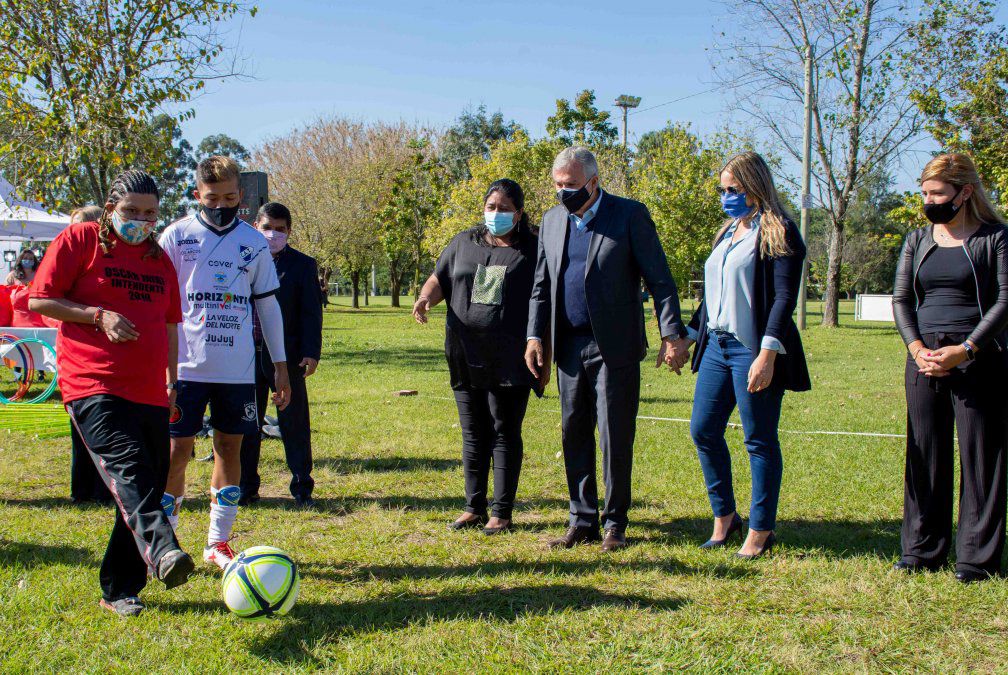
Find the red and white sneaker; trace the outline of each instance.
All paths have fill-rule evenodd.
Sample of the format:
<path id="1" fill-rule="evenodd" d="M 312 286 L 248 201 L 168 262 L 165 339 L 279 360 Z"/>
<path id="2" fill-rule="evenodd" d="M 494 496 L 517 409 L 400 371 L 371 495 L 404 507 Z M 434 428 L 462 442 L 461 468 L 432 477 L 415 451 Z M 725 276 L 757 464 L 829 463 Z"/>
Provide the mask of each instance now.
<path id="1" fill-rule="evenodd" d="M 203 551 L 203 561 L 219 566 L 223 571 L 236 555 L 235 554 L 228 541 L 223 541 L 205 547 Z"/>

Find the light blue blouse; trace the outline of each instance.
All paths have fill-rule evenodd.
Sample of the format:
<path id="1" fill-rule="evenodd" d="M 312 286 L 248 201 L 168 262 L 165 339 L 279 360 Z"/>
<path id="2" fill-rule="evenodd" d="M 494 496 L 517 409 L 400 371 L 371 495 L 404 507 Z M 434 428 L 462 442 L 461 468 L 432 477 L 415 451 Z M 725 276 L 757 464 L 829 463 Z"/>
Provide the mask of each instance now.
<path id="1" fill-rule="evenodd" d="M 774 337 L 755 335 L 752 311 L 752 300 L 755 275 L 756 249 L 759 227 L 758 215 L 752 222 L 750 230 L 733 243 L 732 239 L 738 227 L 737 220 L 730 226 L 705 263 L 704 296 L 708 319 L 708 330 L 728 332 L 755 354 L 762 348 L 786 353 L 782 343 Z M 690 339 L 696 339 L 696 331 L 688 329 Z"/>

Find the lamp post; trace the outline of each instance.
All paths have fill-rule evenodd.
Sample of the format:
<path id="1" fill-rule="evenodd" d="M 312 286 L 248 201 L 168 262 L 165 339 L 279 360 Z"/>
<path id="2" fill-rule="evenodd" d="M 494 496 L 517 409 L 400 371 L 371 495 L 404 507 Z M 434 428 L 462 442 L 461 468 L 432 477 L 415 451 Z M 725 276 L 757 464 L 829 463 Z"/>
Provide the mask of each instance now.
<path id="1" fill-rule="evenodd" d="M 627 147 L 627 122 L 629 109 L 637 108 L 641 101 L 641 97 L 626 95 L 620 95 L 615 102 L 615 106 L 622 109 L 623 124 L 622 125 L 622 143 L 625 151 Z"/>

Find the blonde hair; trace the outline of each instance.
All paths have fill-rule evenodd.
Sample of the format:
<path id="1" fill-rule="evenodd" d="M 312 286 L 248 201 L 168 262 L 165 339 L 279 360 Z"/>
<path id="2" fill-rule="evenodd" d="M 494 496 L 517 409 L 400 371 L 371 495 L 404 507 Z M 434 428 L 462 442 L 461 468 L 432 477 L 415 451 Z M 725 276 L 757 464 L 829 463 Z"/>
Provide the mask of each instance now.
<path id="1" fill-rule="evenodd" d="M 203 184 L 224 182 L 232 179 L 239 180 L 240 174 L 240 168 L 236 161 L 229 157 L 218 155 L 213 155 L 199 162 L 196 171 L 196 177 L 197 183 Z"/>
<path id="2" fill-rule="evenodd" d="M 791 250 L 787 242 L 787 223 L 790 218 L 781 203 L 768 165 L 760 155 L 751 151 L 746 151 L 730 158 L 719 173 L 728 172 L 735 178 L 750 201 L 754 203 L 753 211 L 760 214 L 760 254 L 764 257 L 782 257 L 790 254 Z M 715 242 L 719 241 L 733 221 L 728 219 L 715 237 Z"/>
<path id="3" fill-rule="evenodd" d="M 87 205 L 74 209 L 70 214 L 70 223 L 94 222 L 98 222 L 103 212 L 102 207 L 95 205 Z"/>
<path id="4" fill-rule="evenodd" d="M 968 225 L 989 224 L 1005 224 L 1003 217 L 997 212 L 984 187 L 973 161 L 968 155 L 960 153 L 940 154 L 928 162 L 921 175 L 920 184 L 931 179 L 950 184 L 960 190 L 967 185 L 972 185 L 973 194 L 965 200 L 963 205 L 967 207 L 964 212 Z"/>

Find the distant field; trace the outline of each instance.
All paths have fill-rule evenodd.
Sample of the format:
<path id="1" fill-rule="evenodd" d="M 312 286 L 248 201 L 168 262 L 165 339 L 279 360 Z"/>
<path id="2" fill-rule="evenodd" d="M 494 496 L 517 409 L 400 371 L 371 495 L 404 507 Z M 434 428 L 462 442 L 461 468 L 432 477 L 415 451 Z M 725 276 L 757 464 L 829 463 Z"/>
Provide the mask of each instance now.
<path id="1" fill-rule="evenodd" d="M 734 560 L 731 552 L 703 553 L 695 547 L 709 535 L 709 506 L 687 424 L 675 420 L 689 417 L 694 378 L 643 368 L 641 415 L 666 419 L 639 422 L 629 549 L 606 557 L 595 546 L 549 553 L 543 540 L 564 531 L 567 510 L 556 389 L 530 405 L 525 427 L 526 453 L 513 534 L 492 538 L 446 530 L 463 506 L 459 432 L 443 355 L 443 309 L 438 307 L 429 326 L 415 326 L 405 307 L 391 310 L 386 297 L 353 311 L 344 297 L 326 311 L 323 364 L 311 384 L 319 512 L 289 510 L 286 467 L 277 441 L 264 443 L 263 502 L 239 513 L 236 548 L 270 543 L 294 555 L 304 574 L 300 599 L 289 618 L 265 624 L 245 624 L 229 615 L 220 600 L 220 575 L 205 567 L 185 586 L 168 593 L 154 582 L 144 594 L 149 611 L 127 622 L 98 609 L 97 569 L 113 519 L 110 509 L 69 505 L 69 441 L 0 433 L 0 670 L 82 672 L 297 672 L 311 670 L 388 672 L 749 670 L 826 671 L 1003 671 L 1008 650 L 1008 581 L 998 580 L 963 588 L 949 571 L 907 578 L 889 570 L 899 551 L 904 443 L 901 438 L 816 434 L 825 431 L 903 434 L 906 423 L 902 389 L 903 346 L 891 325 L 854 323 L 852 303 L 844 303 L 841 330 L 811 328 L 804 335 L 814 381 L 812 393 L 786 396 L 783 416 L 785 468 L 778 534 L 781 544 L 771 558 L 746 564 Z M 197 554 L 206 540 L 209 464 L 193 464 L 179 533 L 184 546 Z M 749 469 L 738 430 L 730 431 L 740 506 L 748 504 Z M 393 390 L 419 389 L 418 397 L 396 398 Z"/>

